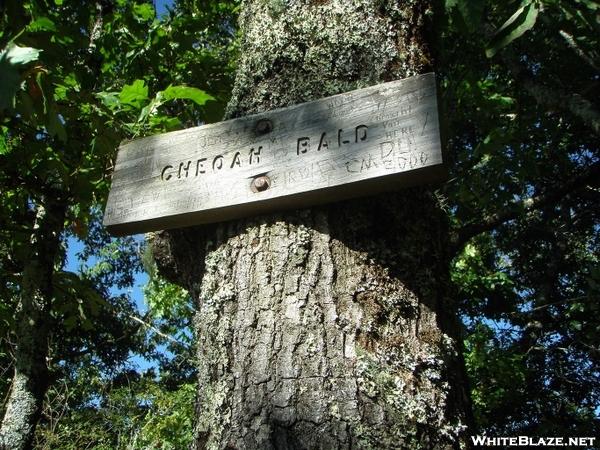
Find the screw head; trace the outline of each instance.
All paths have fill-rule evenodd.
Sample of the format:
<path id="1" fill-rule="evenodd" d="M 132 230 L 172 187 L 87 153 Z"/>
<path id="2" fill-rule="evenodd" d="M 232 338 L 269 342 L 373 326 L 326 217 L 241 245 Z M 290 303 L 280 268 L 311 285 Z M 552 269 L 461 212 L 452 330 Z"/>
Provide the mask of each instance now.
<path id="1" fill-rule="evenodd" d="M 266 119 L 261 119 L 257 124 L 255 128 L 255 132 L 257 136 L 261 136 L 270 133 L 273 129 L 273 124 L 270 120 Z"/>
<path id="2" fill-rule="evenodd" d="M 261 192 L 267 190 L 270 186 L 271 181 L 270 180 L 267 176 L 260 176 L 256 178 L 255 178 L 252 183 L 252 190 L 255 192 Z"/>

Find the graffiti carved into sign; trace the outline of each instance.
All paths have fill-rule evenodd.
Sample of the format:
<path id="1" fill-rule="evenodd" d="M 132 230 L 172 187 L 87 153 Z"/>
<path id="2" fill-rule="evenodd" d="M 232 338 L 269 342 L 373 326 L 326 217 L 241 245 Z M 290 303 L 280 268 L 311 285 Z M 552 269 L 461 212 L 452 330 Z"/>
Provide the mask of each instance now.
<path id="1" fill-rule="evenodd" d="M 425 74 L 265 113 L 122 143 L 118 156 L 103 223 L 115 235 L 131 234 L 227 220 L 280 209 L 295 209 L 439 180 L 445 176 L 439 130 L 435 74 Z"/>

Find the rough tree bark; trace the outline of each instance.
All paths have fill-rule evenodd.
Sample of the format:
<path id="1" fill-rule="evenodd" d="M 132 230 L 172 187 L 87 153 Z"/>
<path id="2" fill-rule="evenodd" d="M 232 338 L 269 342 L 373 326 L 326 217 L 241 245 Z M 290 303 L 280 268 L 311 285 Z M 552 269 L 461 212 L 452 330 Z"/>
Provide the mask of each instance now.
<path id="1" fill-rule="evenodd" d="M 470 414 L 449 283 L 446 221 L 430 185 L 297 211 L 272 214 L 230 222 L 159 233 L 154 236 L 154 255 L 164 276 L 187 287 L 196 298 L 195 330 L 198 343 L 199 387 L 193 449 L 370 449 L 413 448 L 442 449 L 469 447 L 465 436 Z M 251 0 L 244 2 L 242 17 L 243 40 L 236 83 L 227 115 L 234 117 L 294 104 L 432 70 L 432 60 L 427 31 L 431 9 L 426 0 L 277 1 Z"/>
<path id="2" fill-rule="evenodd" d="M 51 327 L 50 314 L 53 295 L 53 276 L 56 259 L 60 246 L 60 236 L 64 229 L 65 215 L 65 206 L 63 202 L 48 201 L 45 206 L 38 205 L 35 210 L 35 217 L 27 261 L 23 269 L 20 298 L 17 314 L 17 332 L 15 336 L 14 373 L 0 428 L 0 450 L 23 450 L 31 448 L 37 423 L 41 414 L 44 397 L 50 381 L 50 373 L 47 363 Z"/>

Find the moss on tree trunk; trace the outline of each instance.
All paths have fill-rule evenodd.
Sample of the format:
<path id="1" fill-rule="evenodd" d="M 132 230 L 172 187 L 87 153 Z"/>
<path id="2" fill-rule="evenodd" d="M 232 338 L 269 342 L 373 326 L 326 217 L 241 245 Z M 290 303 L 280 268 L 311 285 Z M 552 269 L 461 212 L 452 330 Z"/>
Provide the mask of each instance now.
<path id="1" fill-rule="evenodd" d="M 445 218 L 429 185 L 415 188 L 318 207 L 157 234 L 154 243 L 155 256 L 163 274 L 188 288 L 197 298 L 195 328 L 198 345 L 199 383 L 194 449 L 315 449 L 460 448 L 468 445 L 465 435 L 469 409 L 449 284 Z M 229 118 L 302 102 L 427 71 L 433 67 L 427 38 L 428 4 L 422 1 L 256 1 L 245 1 L 242 16 L 243 39 L 236 84 L 228 112 Z"/>

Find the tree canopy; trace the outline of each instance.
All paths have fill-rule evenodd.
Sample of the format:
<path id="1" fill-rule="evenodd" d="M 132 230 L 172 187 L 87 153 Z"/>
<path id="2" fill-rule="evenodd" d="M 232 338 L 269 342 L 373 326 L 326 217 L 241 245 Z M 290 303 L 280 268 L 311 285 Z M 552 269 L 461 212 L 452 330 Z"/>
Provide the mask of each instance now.
<path id="1" fill-rule="evenodd" d="M 235 39 L 234 20 L 236 2 L 210 4 L 195 8 L 193 15 L 183 4 L 159 19 L 148 2 L 73 2 L 36 0 L 21 2 L 2 2 L 0 10 L 0 70 L 3 82 L 0 91 L 0 109 L 1 275 L 0 332 L 2 339 L 2 422 L 0 438 L 1 448 L 28 448 L 34 440 L 39 448 L 73 445 L 121 446 L 139 437 L 141 422 L 129 423 L 125 416 L 144 417 L 163 402 L 176 401 L 177 397 L 168 393 L 190 378 L 189 339 L 184 332 L 175 358 L 158 358 L 158 373 L 147 372 L 145 379 L 128 361 L 132 352 L 155 359 L 174 342 L 164 340 L 189 319 L 189 314 L 169 315 L 169 311 L 185 312 L 185 295 L 172 288 L 158 288 L 152 279 L 147 289 L 152 311 L 142 315 L 128 294 L 113 293 L 133 285 L 135 273 L 140 271 L 145 244 L 139 238 L 111 239 L 101 227 L 101 212 L 106 199 L 117 148 L 122 140 L 219 120 L 229 95 Z M 77 273 L 66 270 L 67 256 L 83 261 Z M 78 240 L 83 249 L 77 256 L 67 248 Z M 118 410 L 122 416 L 109 415 Z"/>
<path id="2" fill-rule="evenodd" d="M 516 435 L 594 435 L 598 434 L 599 376 L 598 342 L 600 327 L 596 313 L 599 307 L 598 274 L 598 247 L 600 83 L 598 40 L 600 33 L 600 4 L 590 1 L 458 2 L 449 2 L 451 18 L 441 41 L 451 45 L 442 56 L 441 70 L 452 176 L 443 191 L 455 230 L 450 239 L 457 252 L 452 269 L 460 297 L 467 344 L 467 366 L 471 379 L 475 414 L 482 432 Z M 469 36 L 469 45 L 461 45 L 455 40 Z"/>
<path id="3" fill-rule="evenodd" d="M 117 149 L 120 141 L 220 120 L 230 95 L 237 48 L 236 14 L 241 6 L 238 1 L 179 1 L 160 18 L 150 3 L 115 0 L 69 2 L 62 0 L 27 0 L 22 2 L 0 1 L 0 368 L 1 417 L 0 443 L 28 430 L 19 448 L 164 448 L 182 448 L 190 437 L 194 391 L 193 339 L 190 329 L 192 313 L 186 292 L 156 276 L 142 237 L 112 239 L 102 230 L 101 219 Z M 600 355 L 598 347 L 600 339 L 600 238 L 600 3 L 592 0 L 531 0 L 501 2 L 494 0 L 439 0 L 431 14 L 436 34 L 431 40 L 439 82 L 450 179 L 436 191 L 453 227 L 446 244 L 454 254 L 450 269 L 465 339 L 465 358 L 477 427 L 472 434 L 548 436 L 600 436 Z M 8 423 L 19 372 L 39 381 L 28 387 L 41 407 L 19 426 Z M 127 289 L 143 268 L 152 274 L 145 290 L 149 311 L 141 313 L 128 294 L 115 293 L 114 288 Z M 66 270 L 69 248 L 79 240 L 81 267 L 76 273 Z M 133 353 L 153 360 L 153 368 L 141 370 L 128 362 Z M 268 8 L 285 8 L 285 2 L 269 2 Z"/>

